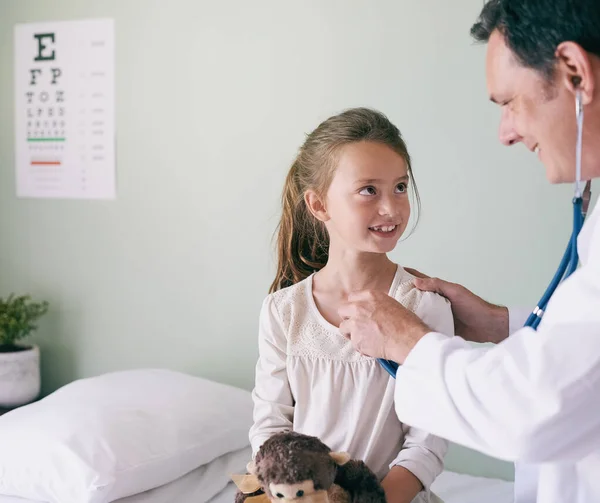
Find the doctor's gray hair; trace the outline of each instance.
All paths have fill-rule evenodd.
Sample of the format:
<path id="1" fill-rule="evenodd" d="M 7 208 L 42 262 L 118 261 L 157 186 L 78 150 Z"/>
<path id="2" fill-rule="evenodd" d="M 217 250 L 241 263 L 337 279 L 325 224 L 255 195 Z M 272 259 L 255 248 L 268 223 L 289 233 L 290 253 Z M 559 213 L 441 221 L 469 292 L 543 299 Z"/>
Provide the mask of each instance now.
<path id="1" fill-rule="evenodd" d="M 326 265 L 328 259 L 329 243 L 329 236 L 323 223 L 315 218 L 309 210 L 303 198 L 308 190 L 313 190 L 322 197 L 326 194 L 334 175 L 339 151 L 346 145 L 364 141 L 381 143 L 389 147 L 404 159 L 410 179 L 409 186 L 416 200 L 417 209 L 415 223 L 417 222 L 420 200 L 412 172 L 411 161 L 406 145 L 398 128 L 384 115 L 377 111 L 365 108 L 356 108 L 347 110 L 324 121 L 308 135 L 289 171 L 285 183 L 282 196 L 282 215 L 277 230 L 277 269 L 275 278 L 270 288 L 270 293 L 292 285 L 306 278 Z"/>
<path id="2" fill-rule="evenodd" d="M 600 57 L 600 0 L 488 0 L 484 6 L 478 19 L 471 29 L 471 35 L 477 42 L 487 42 L 494 31 L 498 30 L 503 36 L 506 44 L 523 66 L 537 70 L 548 82 L 553 78 L 556 60 L 555 53 L 558 46 L 565 41 L 575 42 L 588 52 Z"/>

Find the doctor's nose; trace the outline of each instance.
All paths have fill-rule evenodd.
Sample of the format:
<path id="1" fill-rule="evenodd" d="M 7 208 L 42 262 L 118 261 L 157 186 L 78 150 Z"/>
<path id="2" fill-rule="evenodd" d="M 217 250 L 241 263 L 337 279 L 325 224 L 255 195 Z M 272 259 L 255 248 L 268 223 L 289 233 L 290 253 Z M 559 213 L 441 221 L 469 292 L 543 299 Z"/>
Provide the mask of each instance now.
<path id="1" fill-rule="evenodd" d="M 506 146 L 511 146 L 522 141 L 523 137 L 515 130 L 513 117 L 507 109 L 503 109 L 499 129 L 499 138 L 501 143 Z"/>

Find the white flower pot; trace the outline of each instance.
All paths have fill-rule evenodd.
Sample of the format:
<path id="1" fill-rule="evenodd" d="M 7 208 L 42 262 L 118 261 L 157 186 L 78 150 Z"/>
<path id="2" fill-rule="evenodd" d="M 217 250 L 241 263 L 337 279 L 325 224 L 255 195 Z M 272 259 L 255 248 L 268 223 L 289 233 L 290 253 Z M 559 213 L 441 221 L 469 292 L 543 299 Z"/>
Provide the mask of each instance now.
<path id="1" fill-rule="evenodd" d="M 35 400 L 39 396 L 41 387 L 40 364 L 40 354 L 38 345 L 33 345 L 27 349 L 22 351 L 4 353 L 0 352 L 0 408 L 12 408 L 27 404 Z"/>

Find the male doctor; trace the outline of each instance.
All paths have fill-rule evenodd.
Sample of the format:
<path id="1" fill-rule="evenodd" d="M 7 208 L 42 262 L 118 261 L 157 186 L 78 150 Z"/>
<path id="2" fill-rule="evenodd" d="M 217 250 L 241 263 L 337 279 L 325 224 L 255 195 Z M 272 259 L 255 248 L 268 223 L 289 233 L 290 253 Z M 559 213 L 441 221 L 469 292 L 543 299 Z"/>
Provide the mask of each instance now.
<path id="1" fill-rule="evenodd" d="M 361 353 L 399 362 L 396 384 L 396 412 L 401 421 L 492 456 L 517 462 L 515 482 L 516 503 L 600 503 L 600 208 L 596 207 L 586 222 L 579 239 L 580 268 L 557 289 L 536 332 L 523 326 L 526 316 L 486 302 L 461 286 L 426 277 L 416 282 L 418 288 L 438 292 L 450 300 L 454 315 L 457 338 L 434 332 L 418 318 L 385 293 L 356 292 L 340 310 L 341 330 Z M 501 107 L 500 141 L 507 146 L 522 143 L 541 158 L 551 184 L 575 181 L 576 124 L 575 106 L 577 89 L 581 91 L 584 112 L 582 180 L 600 178 L 600 0 L 489 0 L 471 31 L 476 40 L 487 42 L 486 74 L 490 99 Z M 493 346 L 474 347 L 465 341 L 498 343 Z"/>

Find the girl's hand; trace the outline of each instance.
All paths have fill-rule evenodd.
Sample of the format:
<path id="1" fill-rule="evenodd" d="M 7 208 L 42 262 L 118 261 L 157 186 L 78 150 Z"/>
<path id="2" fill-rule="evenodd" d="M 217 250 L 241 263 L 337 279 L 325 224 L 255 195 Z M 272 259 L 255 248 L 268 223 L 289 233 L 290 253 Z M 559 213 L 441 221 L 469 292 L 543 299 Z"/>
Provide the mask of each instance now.
<path id="1" fill-rule="evenodd" d="M 422 484 L 414 474 L 405 468 L 400 466 L 394 466 L 382 481 L 382 486 L 386 495 L 386 499 L 387 503 L 410 503 L 423 488 Z"/>

